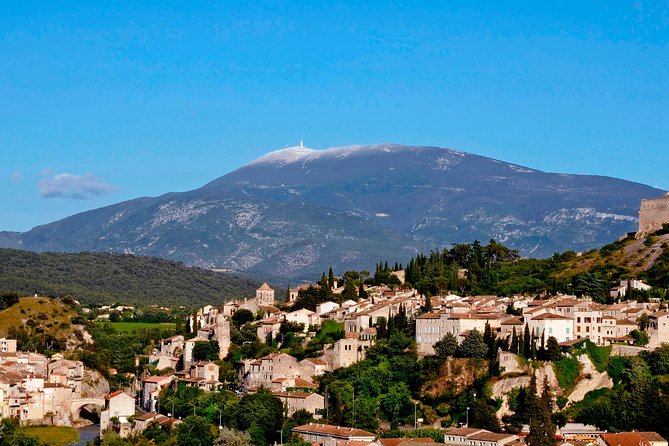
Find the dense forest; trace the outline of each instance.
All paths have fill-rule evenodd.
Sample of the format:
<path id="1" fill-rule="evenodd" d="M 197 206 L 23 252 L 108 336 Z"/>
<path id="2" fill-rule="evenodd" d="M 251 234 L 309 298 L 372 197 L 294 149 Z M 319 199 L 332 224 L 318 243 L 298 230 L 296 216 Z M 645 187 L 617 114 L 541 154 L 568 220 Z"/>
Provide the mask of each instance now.
<path id="1" fill-rule="evenodd" d="M 187 267 L 180 263 L 156 258 L 121 254 L 95 253 L 38 253 L 8 249 L 0 249 L 0 289 L 28 295 L 55 296 L 71 295 L 83 304 L 109 304 L 114 302 L 137 305 L 155 304 L 169 306 L 184 305 L 190 307 L 221 303 L 227 300 L 253 295 L 259 283 L 251 279 L 230 274 L 213 272 L 199 268 Z"/>

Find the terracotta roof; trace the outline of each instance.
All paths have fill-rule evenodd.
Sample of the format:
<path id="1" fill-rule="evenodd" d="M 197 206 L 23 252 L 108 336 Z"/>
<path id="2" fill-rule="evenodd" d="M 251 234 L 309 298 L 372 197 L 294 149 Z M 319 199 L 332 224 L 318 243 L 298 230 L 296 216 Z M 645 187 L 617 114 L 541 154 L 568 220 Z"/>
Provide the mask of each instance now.
<path id="1" fill-rule="evenodd" d="M 618 319 L 616 323 L 616 325 L 620 325 L 637 326 L 637 323 L 628 319 Z"/>
<path id="2" fill-rule="evenodd" d="M 442 314 L 436 313 L 425 313 L 415 318 L 418 319 L 440 319 L 441 315 Z"/>
<path id="3" fill-rule="evenodd" d="M 447 435 L 458 436 L 465 436 L 467 437 L 476 434 L 480 432 L 484 432 L 484 430 L 479 428 L 461 428 L 453 427 L 445 430 Z"/>
<path id="4" fill-rule="evenodd" d="M 497 433 L 484 431 L 467 437 L 471 440 L 498 442 L 501 440 L 506 439 L 511 437 L 515 437 L 515 435 L 507 433 Z"/>
<path id="5" fill-rule="evenodd" d="M 523 325 L 523 322 L 521 321 L 521 317 L 517 316 L 516 317 L 512 317 L 502 322 L 501 321 L 501 325 Z"/>
<path id="6" fill-rule="evenodd" d="M 608 446 L 633 446 L 648 445 L 652 442 L 666 442 L 666 440 L 658 434 L 654 432 L 624 432 L 620 433 L 605 433 L 601 434 L 601 437 Z"/>
<path id="7" fill-rule="evenodd" d="M 379 441 L 383 446 L 410 446 L 410 443 L 436 443 L 432 438 L 380 438 Z"/>
<path id="8" fill-rule="evenodd" d="M 295 387 L 304 388 L 315 388 L 319 387 L 317 385 L 302 378 L 298 377 L 299 378 L 295 378 L 295 382 L 294 383 Z"/>
<path id="9" fill-rule="evenodd" d="M 272 394 L 278 397 L 288 398 L 305 399 L 313 395 L 319 395 L 315 393 L 303 392 L 295 391 L 291 392 L 277 391 Z"/>
<path id="10" fill-rule="evenodd" d="M 167 379 L 170 379 L 172 375 L 167 375 L 163 376 L 150 376 L 146 378 L 144 378 L 143 382 L 154 383 L 159 383 Z"/>
<path id="11" fill-rule="evenodd" d="M 532 320 L 544 320 L 548 319 L 561 320 L 571 320 L 573 319 L 568 317 L 549 313 L 544 313 L 534 317 L 533 318 Z"/>
<path id="12" fill-rule="evenodd" d="M 365 437 L 376 438 L 375 434 L 360 429 L 348 427 L 344 427 L 313 423 L 311 423 L 306 425 L 298 426 L 292 429 L 295 432 L 300 432 L 316 434 L 341 438 L 360 437 Z"/>
<path id="13" fill-rule="evenodd" d="M 267 283 L 263 283 L 258 289 L 258 290 L 267 291 L 272 291 L 272 289 Z"/>
<path id="14" fill-rule="evenodd" d="M 158 414 L 154 412 L 147 412 L 149 413 L 142 414 L 135 417 L 135 420 L 144 421 L 150 420 L 158 416 Z"/>
<path id="15" fill-rule="evenodd" d="M 122 391 L 115 391 L 107 396 L 106 399 L 106 400 L 110 400 L 120 395 L 125 395 L 129 397 L 134 399 L 135 398 L 131 396 L 127 394 L 126 394 Z"/>

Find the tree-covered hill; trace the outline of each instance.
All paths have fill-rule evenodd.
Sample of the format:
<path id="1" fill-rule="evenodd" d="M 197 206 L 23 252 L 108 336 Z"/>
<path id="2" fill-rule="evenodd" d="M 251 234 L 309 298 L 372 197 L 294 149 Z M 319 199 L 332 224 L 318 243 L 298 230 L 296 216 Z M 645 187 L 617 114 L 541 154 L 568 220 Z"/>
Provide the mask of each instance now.
<path id="1" fill-rule="evenodd" d="M 38 253 L 9 249 L 0 249 L 0 290 L 10 291 L 28 295 L 36 294 L 54 296 L 71 295 L 83 304 L 109 304 L 115 302 L 138 305 L 182 305 L 194 307 L 204 304 L 217 304 L 231 299 L 251 296 L 259 283 L 251 279 L 231 274 L 214 272 L 194 267 L 187 267 L 180 263 L 156 258 L 121 254 L 89 253 L 66 254 L 62 253 Z"/>
<path id="2" fill-rule="evenodd" d="M 636 239 L 632 236 L 584 253 L 569 251 L 558 253 L 547 259 L 521 259 L 516 251 L 510 250 L 492 240 L 486 246 L 477 241 L 472 244 L 456 244 L 451 248 L 412 258 L 406 266 L 406 280 L 422 292 L 431 295 L 443 294 L 448 291 L 467 294 L 488 294 L 507 295 L 518 294 L 565 293 L 580 296 L 587 295 L 604 302 L 611 301 L 609 290 L 618 284 L 621 279 L 636 278 L 644 280 L 655 289 L 650 293 L 641 293 L 634 289 L 631 297 L 644 300 L 650 297 L 665 298 L 669 292 L 669 224 L 645 238 Z M 377 277 L 379 273 L 378 268 L 374 280 L 381 281 Z"/>

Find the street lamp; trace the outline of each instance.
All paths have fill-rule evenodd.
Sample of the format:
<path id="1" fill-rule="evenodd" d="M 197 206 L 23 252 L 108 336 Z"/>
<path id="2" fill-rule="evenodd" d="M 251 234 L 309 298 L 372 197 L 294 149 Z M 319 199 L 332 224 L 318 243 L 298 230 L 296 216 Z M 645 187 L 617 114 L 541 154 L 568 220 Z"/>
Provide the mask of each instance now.
<path id="1" fill-rule="evenodd" d="M 468 429 L 468 415 L 470 407 L 468 407 L 470 406 L 466 407 L 466 426 Z"/>
<path id="2" fill-rule="evenodd" d="M 173 399 L 166 399 L 172 403 L 172 408 L 171 417 L 175 418 L 174 404 L 175 404 Z"/>
<path id="3" fill-rule="evenodd" d="M 196 409 L 196 405 L 192 403 L 189 403 L 189 406 L 190 404 L 193 408 L 193 413 L 194 417 L 196 415 L 195 411 Z"/>
<path id="4" fill-rule="evenodd" d="M 221 423 L 222 417 L 222 410 L 220 408 L 216 407 L 216 408 L 219 412 L 219 431 L 222 430 L 222 421 Z"/>
<path id="5" fill-rule="evenodd" d="M 417 429 L 417 407 L 418 401 L 415 401 L 414 416 L 414 429 Z"/>

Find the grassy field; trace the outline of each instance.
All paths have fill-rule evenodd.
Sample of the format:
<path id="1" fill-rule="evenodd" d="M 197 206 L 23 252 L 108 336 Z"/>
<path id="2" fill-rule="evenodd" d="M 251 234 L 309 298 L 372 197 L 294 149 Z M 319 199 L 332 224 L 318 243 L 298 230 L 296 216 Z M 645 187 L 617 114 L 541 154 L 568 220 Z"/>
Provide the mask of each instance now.
<path id="1" fill-rule="evenodd" d="M 111 322 L 112 327 L 117 331 L 124 332 L 130 332 L 137 331 L 145 329 L 152 329 L 159 328 L 163 330 L 168 329 L 174 330 L 176 328 L 174 323 L 159 323 L 137 322 Z M 100 325 L 105 325 L 105 322 L 96 322 Z"/>
<path id="2" fill-rule="evenodd" d="M 50 426 L 45 426 L 43 427 L 27 427 L 21 428 L 22 432 L 29 436 L 38 438 L 38 439 L 47 444 L 53 446 L 63 446 L 79 441 L 79 435 L 75 428 L 70 427 Z"/>

